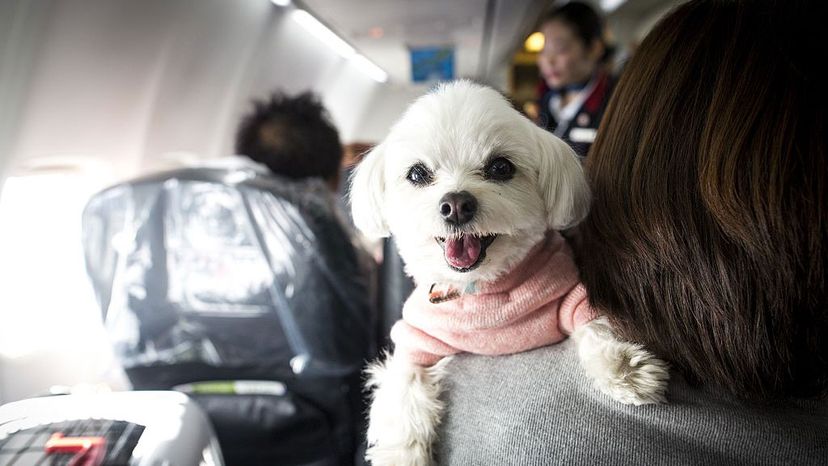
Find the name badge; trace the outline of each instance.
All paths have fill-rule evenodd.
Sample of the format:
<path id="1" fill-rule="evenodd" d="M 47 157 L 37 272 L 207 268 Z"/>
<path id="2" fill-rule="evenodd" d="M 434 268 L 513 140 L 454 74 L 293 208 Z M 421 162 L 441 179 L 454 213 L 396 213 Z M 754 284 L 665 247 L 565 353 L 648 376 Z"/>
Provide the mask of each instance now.
<path id="1" fill-rule="evenodd" d="M 588 128 L 572 128 L 569 134 L 569 138 L 572 142 L 581 143 L 593 143 L 595 139 L 597 133 L 596 129 Z"/>

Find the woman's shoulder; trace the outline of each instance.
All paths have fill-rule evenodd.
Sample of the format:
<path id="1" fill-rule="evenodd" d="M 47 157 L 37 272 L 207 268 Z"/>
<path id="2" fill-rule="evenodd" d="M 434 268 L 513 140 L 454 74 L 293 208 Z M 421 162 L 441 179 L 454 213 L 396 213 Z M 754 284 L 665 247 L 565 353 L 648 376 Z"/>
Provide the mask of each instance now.
<path id="1" fill-rule="evenodd" d="M 828 461 L 828 401 L 815 401 L 768 406 L 753 406 L 721 393 L 691 387 L 675 374 L 672 378 L 666 405 L 627 406 L 613 400 L 594 389 L 580 368 L 574 344 L 569 340 L 560 344 L 510 356 L 488 357 L 465 354 L 456 357 L 450 364 L 443 397 L 447 407 L 437 449 L 439 464 L 491 464 L 626 463 L 630 464 L 723 462 L 806 463 Z"/>

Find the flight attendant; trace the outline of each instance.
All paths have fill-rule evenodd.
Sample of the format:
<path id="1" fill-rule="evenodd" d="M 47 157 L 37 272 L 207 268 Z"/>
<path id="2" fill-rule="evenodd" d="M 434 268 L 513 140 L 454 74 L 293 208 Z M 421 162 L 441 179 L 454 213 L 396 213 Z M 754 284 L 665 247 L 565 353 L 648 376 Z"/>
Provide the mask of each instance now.
<path id="1" fill-rule="evenodd" d="M 603 20 L 590 5 L 578 2 L 570 2 L 550 12 L 543 20 L 541 30 L 545 37 L 544 48 L 538 56 L 538 64 L 546 89 L 540 101 L 539 124 L 567 142 L 581 158 L 586 156 L 594 139 L 613 87 L 614 81 L 603 65 L 607 57 L 607 47 L 603 39 Z"/>

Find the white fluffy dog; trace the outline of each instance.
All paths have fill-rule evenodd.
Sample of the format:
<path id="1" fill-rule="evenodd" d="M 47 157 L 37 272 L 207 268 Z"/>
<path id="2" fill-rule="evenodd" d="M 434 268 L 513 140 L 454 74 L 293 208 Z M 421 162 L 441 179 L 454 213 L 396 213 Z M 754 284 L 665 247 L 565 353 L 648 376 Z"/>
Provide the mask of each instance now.
<path id="1" fill-rule="evenodd" d="M 416 101 L 391 130 L 387 138 L 365 157 L 352 179 L 351 200 L 355 224 L 366 236 L 378 238 L 394 234 L 407 271 L 418 284 L 446 284 L 459 291 L 498 279 L 524 260 L 535 244 L 541 243 L 549 230 L 560 230 L 579 222 L 588 212 L 589 196 L 587 183 L 575 154 L 564 142 L 537 126 L 514 110 L 497 91 L 461 80 L 441 87 Z M 441 416 L 440 385 L 449 357 L 427 368 L 393 355 L 369 369 L 369 386 L 374 389 L 368 434 L 368 457 L 374 465 L 425 465 L 431 463 L 431 448 Z M 598 318 L 577 329 L 571 336 L 576 339 L 581 363 L 598 388 L 618 401 L 637 404 L 663 402 L 668 376 L 666 365 L 638 345 L 618 340 L 603 318 Z"/>

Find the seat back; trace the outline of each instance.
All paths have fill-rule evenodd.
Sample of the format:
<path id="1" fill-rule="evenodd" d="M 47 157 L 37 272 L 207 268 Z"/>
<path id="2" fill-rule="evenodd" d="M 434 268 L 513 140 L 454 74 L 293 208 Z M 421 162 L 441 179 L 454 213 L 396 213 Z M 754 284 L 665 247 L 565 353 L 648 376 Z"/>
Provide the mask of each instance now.
<path id="1" fill-rule="evenodd" d="M 178 170 L 120 184 L 96 195 L 88 204 L 83 220 L 86 263 L 115 351 L 136 389 L 168 389 L 178 385 L 211 380 L 275 380 L 288 387 L 284 395 L 246 393 L 228 401 L 230 408 L 210 395 L 207 409 L 215 422 L 235 426 L 225 432 L 239 432 L 238 422 L 250 424 L 251 435 L 262 425 L 266 431 L 262 438 L 289 438 L 298 427 L 312 421 L 315 431 L 330 430 L 332 447 L 339 456 L 353 449 L 361 427 L 360 372 L 366 359 L 374 355 L 375 316 L 370 301 L 368 275 L 348 231 L 338 219 L 331 197 L 321 181 L 295 182 L 268 176 L 251 169 L 198 168 Z M 266 405 L 262 419 L 249 423 L 250 405 Z M 240 418 L 230 422 L 233 411 L 236 405 Z M 279 461 L 283 464 L 310 464 L 304 460 L 297 463 Z M 224 428 L 215 426 L 221 440 Z"/>

